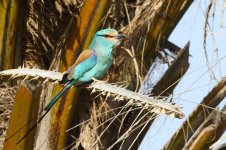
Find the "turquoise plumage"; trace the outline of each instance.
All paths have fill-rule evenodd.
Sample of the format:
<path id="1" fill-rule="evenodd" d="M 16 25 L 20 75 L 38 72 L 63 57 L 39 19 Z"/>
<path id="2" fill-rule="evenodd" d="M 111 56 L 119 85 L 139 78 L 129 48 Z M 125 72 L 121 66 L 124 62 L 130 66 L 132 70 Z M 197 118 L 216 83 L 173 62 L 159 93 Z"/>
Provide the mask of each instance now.
<path id="1" fill-rule="evenodd" d="M 45 110 L 48 112 L 55 103 L 62 95 L 65 92 L 73 85 L 77 85 L 91 81 L 93 78 L 100 79 L 104 76 L 112 64 L 113 59 L 113 55 L 112 52 L 114 47 L 119 44 L 119 41 L 124 38 L 125 38 L 125 35 L 121 34 L 120 34 L 114 29 L 104 29 L 97 32 L 96 33 L 93 38 L 90 45 L 88 50 L 84 50 L 80 55 L 75 63 L 70 68 L 66 73 L 64 77 L 68 83 L 62 91 L 52 99 L 46 107 Z"/>
<path id="2" fill-rule="evenodd" d="M 55 96 L 47 105 L 44 109 L 44 113 L 38 120 L 28 131 L 18 142 L 18 143 L 23 140 L 26 135 L 30 133 L 35 127 L 45 116 L 64 93 L 74 85 L 78 85 L 84 83 L 90 82 L 93 78 L 100 79 L 104 76 L 112 64 L 113 59 L 113 55 L 112 52 L 114 47 L 118 45 L 121 39 L 125 38 L 125 35 L 121 34 L 120 34 L 114 29 L 104 29 L 97 32 L 96 33 L 93 38 L 90 45 L 89 44 L 89 49 L 85 50 L 81 53 L 76 61 L 68 70 L 64 75 L 62 81 L 60 82 L 66 84 L 66 85 L 62 90 L 62 91 Z"/>

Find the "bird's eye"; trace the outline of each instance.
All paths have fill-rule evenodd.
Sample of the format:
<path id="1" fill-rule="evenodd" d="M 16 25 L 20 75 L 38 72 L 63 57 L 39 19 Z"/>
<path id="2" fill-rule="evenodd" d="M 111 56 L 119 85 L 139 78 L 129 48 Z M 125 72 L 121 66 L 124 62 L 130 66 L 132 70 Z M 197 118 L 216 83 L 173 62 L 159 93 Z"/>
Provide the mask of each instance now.
<path id="1" fill-rule="evenodd" d="M 103 35 L 99 35 L 97 36 L 102 36 L 106 38 L 110 38 L 115 37 L 110 35 L 104 34 Z"/>
<path id="2" fill-rule="evenodd" d="M 104 35 L 105 38 L 109 38 L 114 37 L 109 35 Z"/>

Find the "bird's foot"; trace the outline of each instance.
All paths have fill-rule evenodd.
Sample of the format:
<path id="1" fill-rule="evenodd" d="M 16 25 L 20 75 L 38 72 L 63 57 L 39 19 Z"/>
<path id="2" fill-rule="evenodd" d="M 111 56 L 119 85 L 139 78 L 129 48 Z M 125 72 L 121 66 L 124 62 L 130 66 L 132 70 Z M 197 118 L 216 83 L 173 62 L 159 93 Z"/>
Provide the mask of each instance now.
<path id="1" fill-rule="evenodd" d="M 67 83 L 68 81 L 67 76 L 68 78 L 68 74 L 66 73 L 64 73 L 62 79 L 59 81 L 57 82 L 62 85 L 63 84 Z"/>
<path id="2" fill-rule="evenodd" d="M 97 81 L 102 82 L 108 82 L 109 80 L 110 79 L 104 80 L 99 80 L 95 78 L 93 78 L 91 79 L 95 82 L 99 82 Z"/>
<path id="3" fill-rule="evenodd" d="M 93 81 L 102 81 L 95 78 L 92 78 Z"/>

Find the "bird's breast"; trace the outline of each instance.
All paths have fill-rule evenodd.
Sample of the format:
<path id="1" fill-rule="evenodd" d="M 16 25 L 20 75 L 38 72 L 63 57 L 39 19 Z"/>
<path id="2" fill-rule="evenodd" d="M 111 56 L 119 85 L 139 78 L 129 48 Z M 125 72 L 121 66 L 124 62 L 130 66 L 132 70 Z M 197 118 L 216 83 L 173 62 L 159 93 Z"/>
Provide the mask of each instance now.
<path id="1" fill-rule="evenodd" d="M 98 62 L 105 64 L 107 63 L 111 63 L 113 60 L 113 56 L 102 56 L 98 57 Z"/>

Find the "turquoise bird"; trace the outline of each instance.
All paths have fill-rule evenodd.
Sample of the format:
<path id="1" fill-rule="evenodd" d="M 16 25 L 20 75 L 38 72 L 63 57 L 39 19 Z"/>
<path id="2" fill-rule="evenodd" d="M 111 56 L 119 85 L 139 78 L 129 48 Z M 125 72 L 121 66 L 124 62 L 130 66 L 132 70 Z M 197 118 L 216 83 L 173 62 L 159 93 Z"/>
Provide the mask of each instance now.
<path id="1" fill-rule="evenodd" d="M 90 82 L 93 78 L 97 79 L 101 79 L 106 73 L 109 69 L 112 64 L 113 58 L 113 49 L 118 45 L 120 41 L 126 37 L 125 35 L 121 34 L 120 34 L 114 29 L 109 29 L 111 28 L 107 29 L 104 29 L 97 32 L 95 34 L 89 46 L 89 49 L 85 50 L 81 53 L 76 61 L 69 69 L 64 75 L 62 80 L 61 83 L 66 83 L 66 85 L 47 105 L 44 109 L 44 113 L 38 120 L 22 138 L 16 143 L 18 143 L 23 140 L 24 137 L 32 131 L 35 127 L 44 117 L 50 110 L 63 94 L 74 85 L 78 85 L 84 83 Z"/>
<path id="2" fill-rule="evenodd" d="M 68 89 L 74 85 L 78 85 L 82 83 L 86 83 L 91 81 L 93 78 L 97 79 L 101 79 L 106 73 L 109 69 L 112 64 L 113 58 L 113 49 L 119 44 L 120 40 L 126 37 L 125 35 L 121 34 L 120 34 L 114 29 L 104 29 L 97 32 L 96 33 L 93 38 L 90 45 L 89 44 L 89 49 L 85 50 L 81 53 L 76 61 L 69 69 L 64 75 L 62 80 L 61 83 L 65 83 L 66 82 L 67 84 L 63 90 L 53 98 L 45 108 L 45 111 L 49 111 L 52 107 L 57 101 Z"/>

